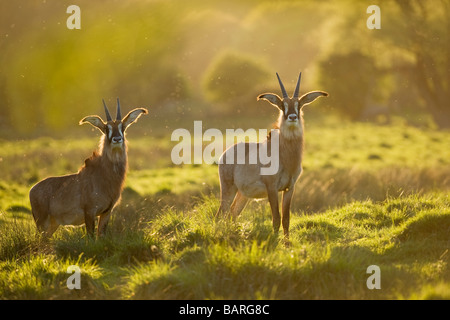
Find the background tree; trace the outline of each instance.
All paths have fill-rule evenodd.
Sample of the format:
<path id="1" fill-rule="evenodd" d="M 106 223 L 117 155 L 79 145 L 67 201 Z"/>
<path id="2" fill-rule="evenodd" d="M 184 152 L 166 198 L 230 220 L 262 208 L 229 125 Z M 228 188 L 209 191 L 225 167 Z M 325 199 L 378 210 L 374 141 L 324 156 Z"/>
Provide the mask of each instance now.
<path id="1" fill-rule="evenodd" d="M 206 96 L 211 102 L 226 103 L 231 101 L 235 102 L 243 97 L 252 97 L 244 99 L 254 101 L 255 91 L 257 89 L 269 79 L 270 73 L 267 68 L 257 61 L 254 57 L 233 52 L 225 52 L 217 57 L 210 65 L 209 69 L 206 70 L 203 83 Z"/>
<path id="2" fill-rule="evenodd" d="M 353 51 L 346 54 L 333 54 L 320 62 L 318 66 L 319 72 L 319 87 L 326 88 L 330 95 L 330 99 L 329 104 L 333 106 L 340 114 L 353 120 L 360 120 L 367 103 L 371 96 L 372 90 L 377 79 L 373 58 L 356 51 Z"/>
<path id="3" fill-rule="evenodd" d="M 426 108 L 431 114 L 437 125 L 441 128 L 450 128 L 450 2 L 443 1 L 395 0 L 400 18 L 394 19 L 392 32 L 391 45 L 397 46 L 410 52 L 414 58 L 411 69 L 412 73 L 408 72 L 403 74 L 414 82 L 420 96 L 424 100 Z M 404 41 L 397 41 L 402 37 Z"/>

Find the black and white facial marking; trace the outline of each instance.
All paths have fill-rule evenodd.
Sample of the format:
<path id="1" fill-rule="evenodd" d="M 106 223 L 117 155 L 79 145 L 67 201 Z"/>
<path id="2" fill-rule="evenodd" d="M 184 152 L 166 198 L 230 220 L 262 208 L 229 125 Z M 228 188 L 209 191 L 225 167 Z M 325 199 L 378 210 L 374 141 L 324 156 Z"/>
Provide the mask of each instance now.
<path id="1" fill-rule="evenodd" d="M 301 116 L 299 106 L 299 102 L 295 100 L 295 101 L 291 99 L 288 101 L 283 101 L 283 110 L 282 108 L 283 113 L 284 121 L 289 125 L 295 126 L 299 124 L 300 118 Z"/>
<path id="2" fill-rule="evenodd" d="M 257 100 L 262 99 L 266 100 L 281 110 L 281 121 L 280 125 L 286 125 L 292 129 L 299 128 L 298 132 L 301 134 L 302 130 L 302 107 L 312 102 L 317 98 L 321 96 L 328 96 L 328 93 L 321 91 L 315 91 L 309 92 L 299 97 L 299 93 L 301 77 L 301 73 L 300 73 L 294 93 L 292 97 L 289 97 L 277 72 L 277 76 L 282 93 L 282 98 L 273 93 L 266 93 L 258 96 Z"/>
<path id="3" fill-rule="evenodd" d="M 124 138 L 124 134 L 123 125 L 121 121 L 116 121 L 112 122 L 108 122 L 105 127 L 105 134 L 107 137 L 110 144 L 112 145 L 113 149 L 116 148 L 121 148 L 123 145 L 125 139 Z"/>
<path id="4" fill-rule="evenodd" d="M 98 116 L 93 116 L 87 117 L 80 122 L 80 124 L 86 121 L 99 128 L 105 135 L 110 143 L 114 146 L 120 147 L 124 145 L 125 139 L 125 132 L 130 125 L 137 121 L 137 120 L 142 114 L 146 114 L 148 113 L 147 109 L 143 108 L 136 108 L 131 111 L 122 119 L 119 99 L 117 99 L 117 112 L 116 119 L 112 121 L 112 119 L 104 101 L 103 102 L 107 121 L 103 122 Z"/>
<path id="5" fill-rule="evenodd" d="M 279 76 L 277 72 L 277 76 L 282 93 L 282 98 L 276 94 L 270 93 L 263 94 L 258 96 L 258 100 L 260 99 L 264 99 L 268 101 L 273 105 L 279 108 L 282 113 L 282 120 L 290 126 L 298 126 L 300 122 L 301 116 L 301 108 L 300 101 L 298 98 L 301 76 L 301 72 L 298 79 L 296 88 L 292 97 L 292 98 L 289 97 Z"/>
<path id="6" fill-rule="evenodd" d="M 132 110 L 122 119 L 120 109 L 119 99 L 117 99 L 117 113 L 116 120 L 112 120 L 112 119 L 104 101 L 103 101 L 106 117 L 106 122 L 104 121 L 97 115 L 88 116 L 80 120 L 79 124 L 88 123 L 101 131 L 103 135 L 102 136 L 100 146 L 100 153 L 103 157 L 104 153 L 108 159 L 115 163 L 114 170 L 118 171 L 123 169 L 123 164 L 126 163 L 127 155 L 127 151 L 125 137 L 125 132 L 130 125 L 136 122 L 141 115 L 149 113 L 146 108 L 136 108 Z"/>
<path id="7" fill-rule="evenodd" d="M 106 105 L 104 101 L 103 101 L 106 118 L 106 123 L 98 116 L 96 115 L 84 117 L 79 123 L 80 124 L 88 123 L 100 130 L 104 135 L 105 142 L 109 144 L 113 150 L 122 149 L 120 150 L 125 151 L 124 144 L 125 146 L 125 132 L 132 123 L 136 122 L 139 117 L 143 114 L 147 114 L 148 113 L 147 109 L 143 108 L 136 108 L 131 111 L 122 119 L 120 108 L 120 103 L 118 98 L 117 101 L 117 115 L 115 120 L 112 120 L 111 116 Z"/>
<path id="8" fill-rule="evenodd" d="M 103 99 L 103 102 L 107 121 L 105 125 L 105 131 L 104 133 L 108 139 L 108 141 L 111 145 L 113 149 L 122 149 L 125 140 L 124 133 L 125 129 L 123 126 L 120 107 L 120 102 L 117 98 L 117 111 L 116 118 L 113 122 L 105 102 Z"/>

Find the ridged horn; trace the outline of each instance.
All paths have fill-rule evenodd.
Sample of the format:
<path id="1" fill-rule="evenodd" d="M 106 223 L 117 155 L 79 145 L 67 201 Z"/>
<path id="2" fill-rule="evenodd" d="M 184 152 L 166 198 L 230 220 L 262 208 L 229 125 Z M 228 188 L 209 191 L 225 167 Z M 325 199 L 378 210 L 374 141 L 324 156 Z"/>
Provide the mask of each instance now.
<path id="1" fill-rule="evenodd" d="M 104 99 L 102 99 L 105 111 L 106 117 L 107 122 L 112 121 L 112 119 L 107 107 L 105 102 Z"/>
<path id="2" fill-rule="evenodd" d="M 120 106 L 119 98 L 117 98 L 117 110 L 116 119 L 117 121 L 121 121 L 122 120 Z"/>
<path id="3" fill-rule="evenodd" d="M 288 99 L 288 96 L 284 86 L 278 74 L 279 73 L 276 73 L 280 86 L 282 92 L 283 98 L 284 99 Z"/>
<path id="4" fill-rule="evenodd" d="M 298 78 L 298 81 L 296 87 L 296 88 L 293 95 L 293 99 L 298 99 L 300 85 L 301 77 L 301 71 Z"/>

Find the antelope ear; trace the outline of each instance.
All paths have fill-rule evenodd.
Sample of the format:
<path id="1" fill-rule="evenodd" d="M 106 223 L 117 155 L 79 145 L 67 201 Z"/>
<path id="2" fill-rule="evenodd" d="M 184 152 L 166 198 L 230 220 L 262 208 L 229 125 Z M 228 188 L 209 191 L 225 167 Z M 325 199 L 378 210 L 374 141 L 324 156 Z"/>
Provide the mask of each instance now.
<path id="1" fill-rule="evenodd" d="M 300 108 L 304 107 L 303 106 L 311 103 L 318 98 L 322 96 L 328 96 L 328 93 L 323 91 L 313 91 L 308 93 L 307 93 L 300 97 L 299 100 Z"/>
<path id="2" fill-rule="evenodd" d="M 123 128 L 124 132 L 128 126 L 137 121 L 137 120 L 141 115 L 146 114 L 148 113 L 147 109 L 143 108 L 138 108 L 129 112 L 122 121 L 124 129 Z"/>
<path id="3" fill-rule="evenodd" d="M 277 107 L 281 110 L 283 109 L 283 105 L 282 100 L 277 94 L 269 93 L 264 93 L 266 94 L 262 94 L 257 97 L 257 101 L 259 101 L 261 99 L 265 100 L 269 102 L 276 107 Z"/>
<path id="4" fill-rule="evenodd" d="M 102 119 L 98 116 L 88 116 L 79 121 L 79 125 L 81 125 L 85 123 L 88 123 L 100 130 L 103 133 L 107 132 L 106 131 L 106 123 L 104 123 Z"/>

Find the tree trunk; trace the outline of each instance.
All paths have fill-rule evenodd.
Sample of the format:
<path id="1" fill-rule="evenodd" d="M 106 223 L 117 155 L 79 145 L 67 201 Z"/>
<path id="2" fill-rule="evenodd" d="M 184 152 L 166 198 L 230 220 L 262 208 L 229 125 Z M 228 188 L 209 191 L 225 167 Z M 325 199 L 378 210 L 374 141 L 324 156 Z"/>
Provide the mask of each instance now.
<path id="1" fill-rule="evenodd" d="M 428 109 L 431 113 L 435 122 L 440 129 L 450 129 L 450 100 L 446 100 L 448 101 L 443 105 L 435 105 L 435 104 L 431 102 L 427 105 Z"/>

